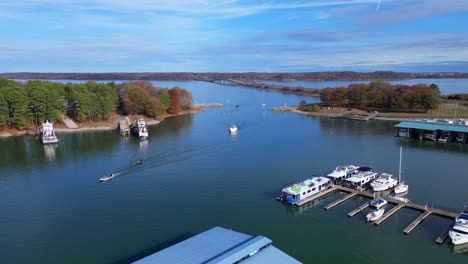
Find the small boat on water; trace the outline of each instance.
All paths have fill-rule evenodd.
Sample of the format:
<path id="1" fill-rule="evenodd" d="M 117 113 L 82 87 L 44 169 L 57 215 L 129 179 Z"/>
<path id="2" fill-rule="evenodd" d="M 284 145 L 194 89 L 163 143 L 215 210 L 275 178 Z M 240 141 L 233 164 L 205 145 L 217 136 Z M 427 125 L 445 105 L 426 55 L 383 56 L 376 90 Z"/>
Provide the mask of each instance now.
<path id="1" fill-rule="evenodd" d="M 399 173 L 398 184 L 394 189 L 394 193 L 396 194 L 400 194 L 404 193 L 408 191 L 409 187 L 408 185 L 401 181 L 401 176 L 402 152 L 402 147 L 400 147 L 400 156 L 399 169 Z"/>
<path id="2" fill-rule="evenodd" d="M 451 231 L 449 231 L 449 235 L 453 244 L 455 245 L 459 245 L 468 243 L 468 210 L 467 206 L 465 206 L 465 210 L 461 213 L 459 215 L 455 220 L 454 226 L 453 227 Z"/>
<path id="3" fill-rule="evenodd" d="M 370 202 L 370 206 L 374 207 L 378 209 L 382 208 L 383 206 L 387 205 L 388 202 L 386 200 L 379 198 L 376 199 Z"/>
<path id="4" fill-rule="evenodd" d="M 142 164 L 143 162 L 143 160 L 141 159 L 139 160 L 137 160 L 132 163 L 132 166 L 137 166 Z"/>
<path id="5" fill-rule="evenodd" d="M 230 133 L 233 133 L 237 132 L 238 129 L 236 125 L 232 125 L 229 129 Z"/>
<path id="6" fill-rule="evenodd" d="M 361 166 L 349 164 L 351 165 L 341 166 L 337 166 L 334 171 L 333 171 L 326 176 L 331 179 L 334 183 L 337 183 L 345 179 L 351 175 L 351 172 L 359 168 Z"/>
<path id="7" fill-rule="evenodd" d="M 331 187 L 332 183 L 330 179 L 325 177 L 319 176 L 315 176 L 310 178 L 305 179 L 301 182 L 288 186 L 282 189 L 282 193 L 277 199 L 277 200 L 285 202 L 289 204 L 294 204 L 311 196 L 319 193 Z"/>
<path id="8" fill-rule="evenodd" d="M 372 222 L 378 220 L 384 214 L 385 210 L 386 209 L 382 208 L 380 209 L 374 209 L 369 212 L 366 216 L 366 218 L 368 222 Z"/>
<path id="9" fill-rule="evenodd" d="M 118 175 L 115 173 L 110 173 L 106 175 L 105 176 L 100 178 L 100 180 L 99 178 L 100 182 L 104 182 L 110 180 Z"/>

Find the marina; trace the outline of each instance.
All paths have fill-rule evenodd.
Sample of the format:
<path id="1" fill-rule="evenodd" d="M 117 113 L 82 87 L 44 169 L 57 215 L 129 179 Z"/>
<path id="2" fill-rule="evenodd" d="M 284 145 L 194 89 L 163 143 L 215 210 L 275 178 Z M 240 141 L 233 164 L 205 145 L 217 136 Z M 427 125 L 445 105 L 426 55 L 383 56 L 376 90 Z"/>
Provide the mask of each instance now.
<path id="1" fill-rule="evenodd" d="M 410 120 L 399 123 L 395 125 L 396 135 L 400 137 L 404 137 L 408 138 L 413 137 L 422 140 L 438 141 L 443 143 L 450 142 L 467 143 L 468 139 L 468 124 L 465 120 L 459 119 L 453 120 Z"/>
<path id="2" fill-rule="evenodd" d="M 452 212 L 430 207 L 424 206 L 410 202 L 406 202 L 389 197 L 385 197 L 389 202 L 395 205 L 394 207 L 373 221 L 375 225 L 379 225 L 385 221 L 401 209 L 405 207 L 424 212 L 403 230 L 403 233 L 407 235 L 412 231 L 431 214 L 432 214 L 447 218 L 454 219 L 459 215 Z M 294 204 L 300 206 L 326 195 L 336 191 L 340 191 L 347 192 L 348 194 L 340 198 L 325 206 L 324 207 L 325 210 L 329 210 L 346 201 L 353 197 L 360 196 L 368 198 L 373 198 L 375 195 L 364 190 L 359 190 L 339 185 L 335 185 L 327 190 Z M 371 203 L 369 201 L 349 212 L 347 217 L 352 217 L 369 207 Z M 444 241 L 448 235 L 448 231 L 444 230 L 441 235 L 437 238 L 436 242 L 440 245 L 439 241 Z M 378 211 L 381 213 L 384 211 Z"/>

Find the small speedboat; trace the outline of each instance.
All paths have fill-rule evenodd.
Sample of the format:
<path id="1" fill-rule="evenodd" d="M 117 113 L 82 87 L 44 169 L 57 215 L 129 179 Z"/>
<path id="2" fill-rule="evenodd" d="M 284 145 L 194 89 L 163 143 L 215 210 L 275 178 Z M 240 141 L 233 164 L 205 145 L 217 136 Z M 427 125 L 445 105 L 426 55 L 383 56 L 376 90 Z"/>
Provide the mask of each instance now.
<path id="1" fill-rule="evenodd" d="M 100 178 L 100 182 L 104 182 L 109 180 L 113 178 L 118 174 L 115 173 L 110 173 L 104 176 L 105 177 Z"/>
<path id="2" fill-rule="evenodd" d="M 386 200 L 379 198 L 376 199 L 370 202 L 370 206 L 374 207 L 378 209 L 382 208 L 383 206 L 387 205 L 388 202 Z"/>
<path id="3" fill-rule="evenodd" d="M 142 164 L 143 162 L 143 160 L 139 159 L 141 160 L 134 161 L 132 164 L 132 166 L 137 166 Z"/>
<path id="4" fill-rule="evenodd" d="M 386 209 L 383 208 L 379 209 L 374 209 L 369 212 L 366 216 L 367 221 L 372 222 L 378 220 L 384 214 L 385 210 Z"/>
<path id="5" fill-rule="evenodd" d="M 454 226 L 452 228 L 449 232 L 449 235 L 453 244 L 456 245 L 468 244 L 468 210 L 467 206 L 465 206 L 465 210 L 461 213 L 459 215 L 455 220 Z"/>
<path id="6" fill-rule="evenodd" d="M 394 196 L 390 195 L 388 197 L 402 202 L 407 203 L 412 202 L 407 198 L 398 196 Z"/>
<path id="7" fill-rule="evenodd" d="M 232 125 L 229 129 L 230 133 L 233 133 L 237 132 L 238 129 L 236 125 Z"/>

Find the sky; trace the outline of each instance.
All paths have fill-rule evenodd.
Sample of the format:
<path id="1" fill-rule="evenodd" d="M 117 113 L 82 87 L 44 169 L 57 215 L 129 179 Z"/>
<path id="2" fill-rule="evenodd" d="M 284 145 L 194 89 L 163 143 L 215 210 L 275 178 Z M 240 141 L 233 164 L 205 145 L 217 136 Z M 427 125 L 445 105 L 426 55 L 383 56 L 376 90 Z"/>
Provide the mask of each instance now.
<path id="1" fill-rule="evenodd" d="M 0 0 L 0 72 L 275 72 L 350 71 L 447 72 L 468 72 L 468 0 L 260 0 L 56 0 Z"/>

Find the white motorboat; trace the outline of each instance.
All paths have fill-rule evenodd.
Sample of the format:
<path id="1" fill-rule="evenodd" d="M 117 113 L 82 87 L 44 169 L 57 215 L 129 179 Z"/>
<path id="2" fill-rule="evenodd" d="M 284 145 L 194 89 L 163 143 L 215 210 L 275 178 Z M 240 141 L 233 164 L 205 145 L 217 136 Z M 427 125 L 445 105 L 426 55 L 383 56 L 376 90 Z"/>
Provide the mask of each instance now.
<path id="1" fill-rule="evenodd" d="M 407 192 L 409 188 L 409 186 L 402 181 L 401 180 L 401 175 L 402 169 L 401 171 L 402 157 L 402 147 L 400 147 L 400 156 L 399 169 L 399 173 L 398 184 L 394 189 L 394 193 L 397 194 L 401 194 Z"/>
<path id="2" fill-rule="evenodd" d="M 388 202 L 385 200 L 381 198 L 377 198 L 370 202 L 370 206 L 374 207 L 378 209 L 382 208 L 383 206 L 387 205 Z"/>
<path id="3" fill-rule="evenodd" d="M 351 175 L 351 172 L 359 168 L 360 166 L 350 164 L 352 165 L 341 166 L 337 166 L 334 171 L 333 171 L 327 175 L 334 183 L 337 183 L 343 180 Z"/>
<path id="4" fill-rule="evenodd" d="M 371 167 L 359 167 L 359 168 L 351 172 L 349 177 L 345 179 L 345 185 L 355 188 L 363 189 L 367 187 L 372 180 L 374 180 L 377 174 Z"/>
<path id="5" fill-rule="evenodd" d="M 393 179 L 393 175 L 387 173 L 383 173 L 370 184 L 373 189 L 374 192 L 383 191 L 389 190 L 398 184 L 398 180 L 394 178 Z"/>
<path id="6" fill-rule="evenodd" d="M 117 176 L 117 174 L 115 173 L 110 173 L 106 175 L 105 176 L 100 178 L 100 182 L 104 182 L 109 180 Z"/>
<path id="7" fill-rule="evenodd" d="M 47 144 L 54 144 L 58 143 L 58 139 L 55 133 L 55 131 L 53 127 L 53 123 L 50 123 L 49 120 L 47 120 L 42 124 L 42 128 L 39 131 L 39 136 L 41 141 L 44 145 Z"/>
<path id="8" fill-rule="evenodd" d="M 396 200 L 406 203 L 412 202 L 407 198 L 398 196 L 390 195 L 388 197 L 393 199 Z"/>
<path id="9" fill-rule="evenodd" d="M 367 221 L 372 222 L 378 220 L 384 214 L 385 210 L 386 209 L 383 208 L 379 209 L 374 209 L 369 212 L 366 216 Z"/>
<path id="10" fill-rule="evenodd" d="M 229 129 L 230 133 L 233 133 L 237 132 L 238 129 L 236 125 L 232 125 Z"/>
<path id="11" fill-rule="evenodd" d="M 455 245 L 459 245 L 468 243 L 468 211 L 466 206 L 465 205 L 465 210 L 461 213 L 459 215 L 455 220 L 454 226 L 453 227 L 451 231 L 449 231 L 449 235 L 453 244 Z"/>
<path id="12" fill-rule="evenodd" d="M 301 182 L 286 187 L 282 189 L 282 194 L 276 199 L 290 204 L 294 204 L 311 196 L 319 193 L 331 187 L 332 183 L 330 179 L 325 177 L 317 176 L 305 179 Z"/>

